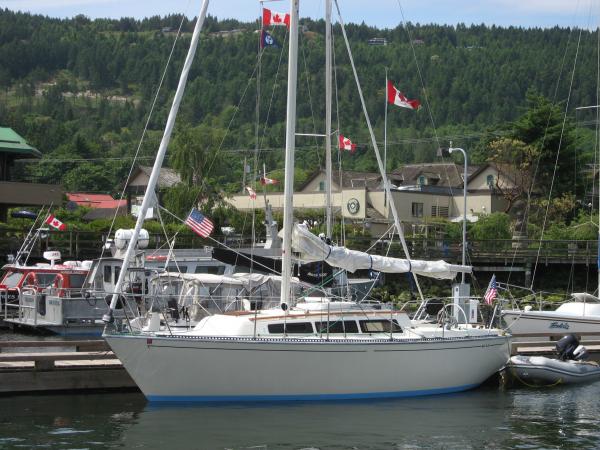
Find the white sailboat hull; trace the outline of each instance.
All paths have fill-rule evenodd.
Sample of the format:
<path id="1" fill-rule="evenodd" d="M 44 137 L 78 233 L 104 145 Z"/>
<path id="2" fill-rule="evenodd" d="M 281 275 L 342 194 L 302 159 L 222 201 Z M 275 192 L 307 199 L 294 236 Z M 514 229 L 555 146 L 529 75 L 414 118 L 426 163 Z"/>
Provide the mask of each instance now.
<path id="1" fill-rule="evenodd" d="M 104 337 L 149 401 L 194 401 L 203 402 L 236 401 L 316 400 L 403 397 L 455 392 L 474 388 L 503 367 L 509 359 L 508 336 L 489 336 L 473 338 L 409 340 L 369 340 L 359 343 L 355 340 L 269 339 L 190 337 L 155 337 L 112 334 Z"/>

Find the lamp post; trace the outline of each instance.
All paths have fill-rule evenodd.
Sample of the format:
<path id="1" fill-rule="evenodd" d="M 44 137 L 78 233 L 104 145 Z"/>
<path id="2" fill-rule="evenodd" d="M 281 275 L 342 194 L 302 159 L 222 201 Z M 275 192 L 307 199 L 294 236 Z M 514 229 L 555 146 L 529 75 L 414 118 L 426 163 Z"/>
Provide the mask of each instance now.
<path id="1" fill-rule="evenodd" d="M 461 148 L 452 148 L 452 142 L 450 142 L 450 146 L 448 151 L 451 155 L 455 151 L 459 151 L 463 154 L 464 160 L 463 190 L 463 221 L 462 244 L 462 266 L 466 265 L 466 247 L 467 243 L 466 238 L 467 207 L 467 170 L 468 166 L 467 155 L 465 150 Z M 462 272 L 462 277 L 461 281 L 463 285 L 465 282 L 465 274 L 466 273 Z"/>

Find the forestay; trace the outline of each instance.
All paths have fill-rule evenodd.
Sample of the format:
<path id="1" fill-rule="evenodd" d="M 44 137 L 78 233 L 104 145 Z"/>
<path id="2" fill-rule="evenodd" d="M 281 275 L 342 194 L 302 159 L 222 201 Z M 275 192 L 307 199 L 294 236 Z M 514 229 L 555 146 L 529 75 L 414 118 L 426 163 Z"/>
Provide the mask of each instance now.
<path id="1" fill-rule="evenodd" d="M 374 255 L 363 252 L 348 249 L 344 247 L 330 246 L 308 230 L 305 224 L 296 224 L 293 230 L 292 246 L 295 251 L 300 253 L 300 259 L 304 262 L 325 261 L 332 266 L 344 269 L 351 272 L 361 269 L 368 269 L 381 272 L 392 273 L 401 273 L 410 272 L 422 276 L 439 279 L 453 279 L 458 272 L 471 273 L 472 266 L 453 265 L 441 260 L 435 261 L 412 260 Z"/>

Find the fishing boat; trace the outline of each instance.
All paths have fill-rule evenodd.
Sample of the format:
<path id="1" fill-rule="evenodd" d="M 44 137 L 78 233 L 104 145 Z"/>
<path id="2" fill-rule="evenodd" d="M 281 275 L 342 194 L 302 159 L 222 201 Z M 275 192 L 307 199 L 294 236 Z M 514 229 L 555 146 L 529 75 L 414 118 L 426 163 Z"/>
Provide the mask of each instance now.
<path id="1" fill-rule="evenodd" d="M 586 348 L 580 345 L 576 335 L 570 334 L 557 341 L 556 348 L 558 358 L 551 358 L 540 356 L 530 356 L 516 355 L 511 358 L 507 367 L 512 375 L 519 381 L 527 385 L 540 385 L 545 386 L 563 384 L 576 384 L 596 381 L 600 380 L 600 366 L 595 361 L 587 361 L 588 356 Z"/>
<path id="2" fill-rule="evenodd" d="M 293 187 L 296 108 L 297 63 L 299 0 L 290 0 L 290 23 L 283 228 L 281 293 L 278 307 L 267 310 L 237 311 L 206 316 L 192 329 L 179 332 L 160 329 L 160 323 L 150 311 L 150 320 L 142 330 L 134 329 L 127 322 L 116 320 L 113 313 L 128 270 L 128 264 L 163 161 L 207 9 L 209 0 L 204 0 L 194 30 L 191 43 L 134 232 L 124 258 L 109 309 L 104 318 L 107 325 L 103 336 L 147 398 L 152 401 L 196 401 L 200 402 L 320 400 L 403 397 L 457 392 L 476 387 L 504 366 L 509 356 L 509 337 L 499 330 L 449 322 L 428 324 L 413 322 L 405 312 L 366 309 L 353 302 L 337 302 L 325 297 L 293 297 L 291 277 L 292 253 L 297 252 L 301 261 L 324 260 L 330 265 L 346 267 L 350 271 L 365 267 L 387 272 L 407 272 L 442 279 L 453 279 L 457 273 L 471 270 L 466 266 L 456 266 L 440 261 L 418 261 L 410 259 L 389 189 L 389 182 L 385 184 L 397 230 L 407 254 L 407 259 L 383 257 L 336 247 L 314 236 L 293 221 Z M 350 59 L 381 173 L 385 177 L 375 138 L 369 122 L 351 54 Z M 329 39 L 331 27 L 331 0 L 326 5 L 326 32 Z M 340 14 L 340 23 L 348 51 L 349 46 Z"/>

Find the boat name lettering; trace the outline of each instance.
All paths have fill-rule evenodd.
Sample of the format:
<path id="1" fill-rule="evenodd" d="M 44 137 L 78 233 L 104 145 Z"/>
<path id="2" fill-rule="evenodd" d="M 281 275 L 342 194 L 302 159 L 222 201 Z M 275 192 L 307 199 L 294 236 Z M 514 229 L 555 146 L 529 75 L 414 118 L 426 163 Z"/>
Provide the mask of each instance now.
<path id="1" fill-rule="evenodd" d="M 568 323 L 569 322 L 562 322 L 554 321 L 550 324 L 549 328 L 553 329 L 557 328 L 558 329 L 564 329 L 568 330 L 570 327 Z"/>

